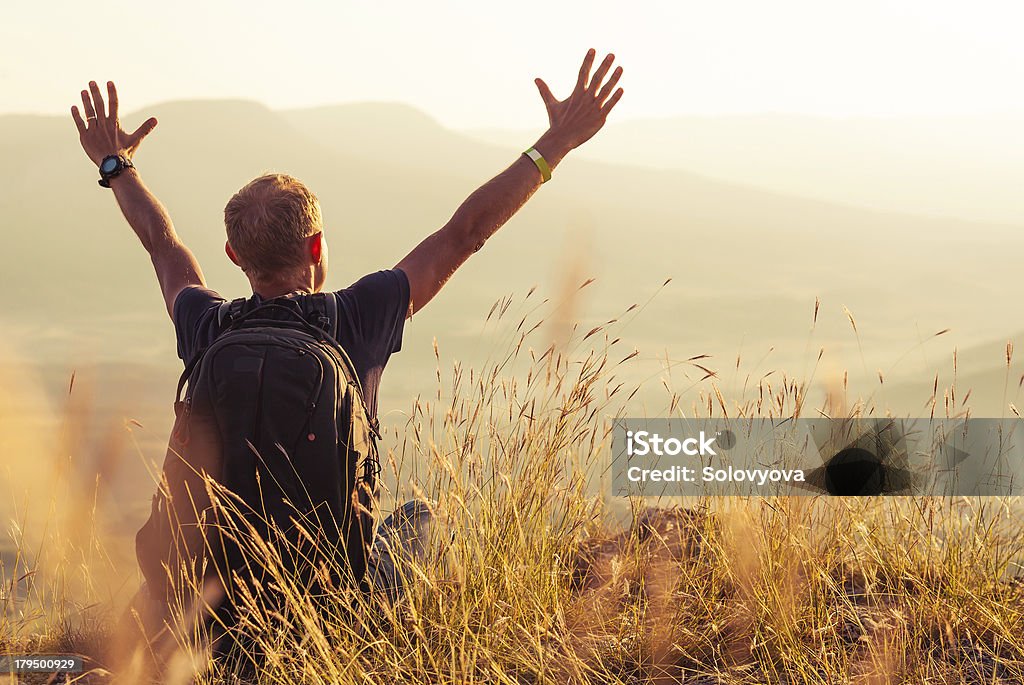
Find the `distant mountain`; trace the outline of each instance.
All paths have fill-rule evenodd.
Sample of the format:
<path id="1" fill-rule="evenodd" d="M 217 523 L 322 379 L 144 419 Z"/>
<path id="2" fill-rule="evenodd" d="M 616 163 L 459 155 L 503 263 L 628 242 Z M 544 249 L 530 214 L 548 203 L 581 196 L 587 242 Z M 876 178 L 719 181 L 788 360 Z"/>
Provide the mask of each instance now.
<path id="1" fill-rule="evenodd" d="M 670 276 L 675 279 L 624 333 L 652 359 L 709 354 L 726 366 L 741 352 L 748 358 L 774 350 L 766 363 L 778 368 L 803 368 L 822 345 L 841 367 L 886 367 L 921 336 L 949 326 L 955 331 L 930 346 L 964 347 L 1001 337 L 1019 327 L 1013 307 L 1024 234 L 1004 225 L 866 209 L 718 180 L 704 173 L 593 161 L 574 154 L 559 167 L 552 182 L 456 276 L 440 298 L 411 323 L 393 376 L 407 397 L 430 390 L 431 340 L 436 336 L 448 354 L 471 362 L 488 356 L 478 336 L 491 304 L 501 295 L 538 285 L 547 296 L 561 297 L 589 275 L 598 279 L 574 304 L 574 314 L 599 322 L 648 297 Z M 392 266 L 421 239 L 444 223 L 469 192 L 515 160 L 531 137 L 504 147 L 449 130 L 408 106 L 378 103 L 279 112 L 243 101 L 169 102 L 150 110 L 161 122 L 136 159 L 145 179 L 170 209 L 180 234 L 199 256 L 211 285 L 230 295 L 246 292 L 245 280 L 223 255 L 222 208 L 231 194 L 254 176 L 268 170 L 287 171 L 305 180 L 322 199 L 332 258 L 331 287 L 342 287 L 370 270 Z M 80 149 L 70 118 L 0 116 L 0 219 L 2 227 L 0 324 L 10 342 L 36 357 L 71 364 L 77 359 L 171 358 L 173 343 L 148 260 Z M 631 145 L 626 129 L 612 125 L 594 145 Z M 807 333 L 815 296 L 823 302 L 813 339 Z M 855 338 L 842 306 L 856 313 L 859 338 Z M 142 121 L 140 113 L 124 117 L 129 125 Z"/>
<path id="2" fill-rule="evenodd" d="M 606 132 L 580 154 L 601 161 L 694 171 L 730 182 L 753 185 L 789 194 L 892 211 L 952 216 L 1024 226 L 1024 204 L 1019 193 L 1024 180 L 1024 113 L 1004 116 L 888 118 L 830 118 L 793 115 L 742 115 L 711 117 L 687 117 L 611 122 Z M 483 130 L 469 132 L 484 140 L 509 144 L 529 138 L 529 134 L 513 131 Z"/>
<path id="3" fill-rule="evenodd" d="M 675 122 L 664 132 L 612 126 L 593 142 L 593 153 L 628 160 L 630 164 L 569 157 L 525 209 L 469 261 L 434 302 L 407 325 L 402 349 L 385 372 L 379 401 L 391 448 L 415 398 L 445 396 L 438 386 L 433 344 L 436 339 L 445 370 L 456 359 L 465 370 L 502 356 L 510 339 L 485 320 L 495 299 L 517 292 L 508 319 L 516 321 L 533 309 L 548 320 L 528 345 L 544 347 L 579 318 L 581 331 L 616 317 L 632 304 L 640 304 L 613 329 L 625 357 L 635 346 L 641 355 L 614 371 L 620 381 L 646 383 L 632 404 L 638 414 L 664 415 L 671 391 L 680 393 L 679 410 L 705 403 L 714 382 L 729 403 L 758 398 L 758 383 L 810 385 L 806 416 L 821 406 L 822 388 L 836 386 L 848 370 L 850 397 L 869 397 L 898 414 L 921 415 L 938 371 L 941 391 L 951 383 L 951 350 L 959 348 L 958 403 L 970 388 L 974 415 L 1005 415 L 1008 401 L 1021 407 L 1019 383 L 1024 348 L 1019 299 L 1024 233 L 1014 226 L 852 206 L 859 196 L 839 196 L 845 168 L 864 181 L 875 153 L 839 152 L 830 138 L 815 147 L 818 157 L 787 152 L 785 140 L 765 140 L 757 154 L 716 144 L 714 121 L 701 126 Z M 70 117 L 0 116 L 0 370 L 0 456 L 14 476 L 37 467 L 23 455 L 61 454 L 91 483 L 96 473 L 121 473 L 98 493 L 134 530 L 144 517 L 152 484 L 147 465 L 161 462 L 172 419 L 171 402 L 180 363 L 149 261 L 81 150 Z M 161 122 L 135 161 L 147 182 L 167 206 L 181 235 L 198 256 L 211 286 L 230 296 L 249 293 L 246 281 L 224 255 L 223 206 L 234 191 L 265 170 L 287 171 L 305 180 L 321 198 L 331 250 L 330 287 L 341 288 L 368 271 L 392 266 L 425 236 L 445 223 L 463 198 L 518 157 L 534 136 L 524 134 L 507 143 L 490 143 L 447 129 L 407 106 L 377 103 L 280 112 L 242 101 L 171 102 L 152 109 Z M 912 205 L 892 169 L 914 168 L 923 180 L 948 167 L 908 155 L 915 162 L 879 164 L 879 176 L 902 204 Z M 1008 336 L 1018 343 L 1018 358 L 1007 372 L 1004 347 Z M 960 191 L 954 183 L 935 195 L 937 203 L 954 201 Z M 656 153 L 684 168 L 651 169 Z M 715 377 L 685 363 L 696 355 Z M 998 175 L 988 183 L 995 190 L 1013 181 Z M 539 289 L 526 306 L 520 300 L 534 284 Z M 124 117 L 129 127 L 143 120 L 138 112 Z M 964 175 L 964 187 L 988 176 Z M 577 286 L 590 276 L 598 279 L 580 293 Z M 879 178 L 864 186 L 875 193 Z"/>
<path id="4" fill-rule="evenodd" d="M 916 378 L 909 379 L 905 368 L 900 383 L 884 390 L 884 400 L 896 406 L 907 407 L 907 411 L 916 410 L 919 416 L 928 416 L 928 402 L 935 386 L 935 376 L 938 375 L 935 416 L 945 416 L 947 390 L 950 401 L 950 414 L 962 413 L 968 406 L 975 417 L 1013 417 L 1011 403 L 1024 413 L 1024 394 L 1021 389 L 1024 375 L 1024 330 L 1018 330 L 1006 336 L 957 350 L 955 370 L 953 350 L 947 350 L 942 358 L 929 360 L 925 363 L 915 360 L 911 364 L 920 371 Z M 1006 346 L 1009 342 L 1014 350 L 1008 363 Z M 926 374 L 933 369 L 932 376 Z"/>

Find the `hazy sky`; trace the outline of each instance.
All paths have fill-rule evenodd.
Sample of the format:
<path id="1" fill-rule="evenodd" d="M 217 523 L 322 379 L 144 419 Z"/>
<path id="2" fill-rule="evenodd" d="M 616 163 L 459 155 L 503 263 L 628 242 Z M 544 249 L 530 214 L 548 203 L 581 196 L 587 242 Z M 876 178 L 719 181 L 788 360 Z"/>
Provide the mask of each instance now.
<path id="1" fill-rule="evenodd" d="M 769 111 L 833 115 L 961 114 L 1024 111 L 1024 41 L 1020 40 L 1024 2 L 866 0 L 712 0 L 665 2 L 562 2 L 522 0 L 515 2 L 236 2 L 181 0 L 171 3 L 114 0 L 35 2 L 6 0 L 0 32 L 0 112 L 61 112 L 75 102 L 79 88 L 90 78 L 119 80 L 124 105 L 130 109 L 169 99 L 241 97 L 281 108 L 350 101 L 391 100 L 414 104 L 452 127 L 541 126 L 545 116 L 531 79 L 543 75 L 559 95 L 570 85 L 586 47 L 615 51 L 626 70 L 620 118 Z"/>

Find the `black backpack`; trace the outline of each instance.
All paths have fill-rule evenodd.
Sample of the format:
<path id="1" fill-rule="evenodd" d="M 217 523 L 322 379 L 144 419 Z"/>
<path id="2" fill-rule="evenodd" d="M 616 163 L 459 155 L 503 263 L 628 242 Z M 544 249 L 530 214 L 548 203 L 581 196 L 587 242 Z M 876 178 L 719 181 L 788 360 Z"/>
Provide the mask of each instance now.
<path id="1" fill-rule="evenodd" d="M 230 531 L 249 527 L 281 553 L 286 569 L 302 582 L 320 577 L 325 554 L 334 558 L 325 567 L 345 569 L 342 577 L 335 573 L 330 583 L 361 585 L 366 568 L 368 546 L 372 543 L 372 508 L 379 466 L 376 447 L 377 425 L 368 415 L 355 367 L 337 341 L 337 301 L 335 295 L 321 293 L 295 299 L 285 297 L 263 302 L 241 299 L 222 304 L 217 313 L 220 334 L 187 365 L 178 386 L 175 421 L 164 465 L 165 481 L 153 499 L 152 514 L 135 539 L 140 567 L 154 598 L 188 602 L 188 589 L 177 588 L 173 579 L 182 565 L 230 597 L 235 577 L 251 580 L 260 591 L 266 591 L 259 557 L 232 533 L 221 534 L 226 523 Z M 221 508 L 211 506 L 202 475 L 207 474 L 238 497 L 234 504 L 244 515 L 225 522 Z"/>

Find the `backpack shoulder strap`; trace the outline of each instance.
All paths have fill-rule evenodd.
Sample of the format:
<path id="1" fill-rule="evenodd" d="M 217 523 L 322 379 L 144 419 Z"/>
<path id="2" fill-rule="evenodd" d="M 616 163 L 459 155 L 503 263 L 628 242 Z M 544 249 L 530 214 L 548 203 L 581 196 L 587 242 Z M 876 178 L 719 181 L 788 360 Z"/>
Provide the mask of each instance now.
<path id="1" fill-rule="evenodd" d="M 217 335 L 223 332 L 233 319 L 243 312 L 247 301 L 245 297 L 223 302 L 218 306 L 216 314 L 217 320 Z M 189 378 L 209 347 L 209 342 L 194 353 L 191 359 L 187 361 L 183 372 L 179 378 L 176 395 L 175 406 L 177 412 L 181 404 L 181 398 L 182 392 Z"/>
<path id="2" fill-rule="evenodd" d="M 329 334 L 337 341 L 339 328 L 337 296 L 333 293 L 318 293 L 323 297 L 326 308 L 326 313 L 330 322 Z"/>
<path id="3" fill-rule="evenodd" d="M 307 315 L 314 319 L 314 324 L 318 325 L 323 330 L 337 343 L 339 327 L 338 318 L 338 309 L 336 296 L 332 293 L 319 292 L 311 295 L 304 301 L 308 303 Z"/>
<path id="4" fill-rule="evenodd" d="M 307 299 L 316 313 L 326 320 L 322 328 L 327 333 L 343 360 L 351 377 L 355 382 L 359 392 L 360 400 L 365 403 L 361 381 L 355 366 L 348 354 L 338 339 L 340 324 L 337 297 L 334 292 L 320 292 L 312 295 Z"/>
<path id="5" fill-rule="evenodd" d="M 226 301 L 218 306 L 217 317 L 218 329 L 223 329 L 226 325 L 230 324 L 231 320 L 238 316 L 243 310 L 247 301 L 246 298 L 239 298 L 231 301 Z"/>

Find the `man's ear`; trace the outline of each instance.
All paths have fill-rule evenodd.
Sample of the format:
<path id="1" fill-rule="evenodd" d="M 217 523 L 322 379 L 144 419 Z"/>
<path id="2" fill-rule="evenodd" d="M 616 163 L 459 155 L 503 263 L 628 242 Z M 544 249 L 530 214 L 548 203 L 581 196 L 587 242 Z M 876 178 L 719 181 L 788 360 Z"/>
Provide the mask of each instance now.
<path id="1" fill-rule="evenodd" d="M 313 264 L 320 264 L 322 259 L 323 249 L 323 232 L 319 232 L 309 238 L 309 253 Z"/>
<path id="2" fill-rule="evenodd" d="M 225 252 L 232 262 L 241 268 L 241 265 L 237 256 L 229 242 L 225 242 Z"/>

